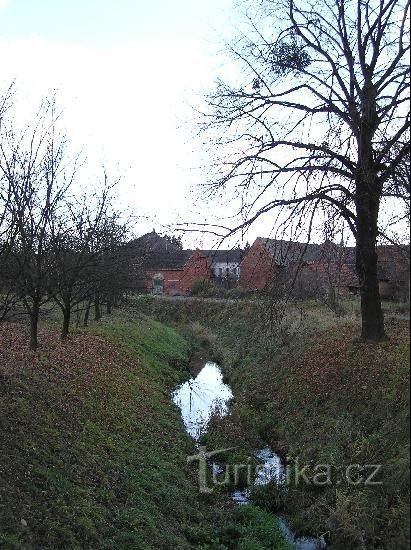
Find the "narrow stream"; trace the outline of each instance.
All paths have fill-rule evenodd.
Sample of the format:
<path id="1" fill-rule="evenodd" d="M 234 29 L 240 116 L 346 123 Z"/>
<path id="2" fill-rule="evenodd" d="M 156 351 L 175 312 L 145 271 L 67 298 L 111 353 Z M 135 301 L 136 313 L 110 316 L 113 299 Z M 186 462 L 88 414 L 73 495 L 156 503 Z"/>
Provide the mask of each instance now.
<path id="1" fill-rule="evenodd" d="M 196 441 L 206 433 L 211 416 L 217 412 L 222 416 L 228 413 L 229 401 L 234 397 L 230 387 L 224 383 L 221 370 L 217 364 L 211 362 L 207 362 L 197 376 L 180 385 L 172 394 L 173 401 L 180 409 L 183 421 L 188 434 Z M 254 480 L 254 485 L 265 485 L 274 479 L 281 483 L 285 478 L 285 471 L 279 456 L 268 447 L 254 451 L 254 456 L 262 462 L 262 466 L 259 470 Z M 317 550 L 327 548 L 323 538 L 318 539 L 310 537 L 296 537 L 285 519 L 279 516 L 280 524 L 284 534 L 296 550 Z M 234 502 L 240 505 L 246 505 L 251 501 L 248 488 L 234 491 L 231 496 Z"/>
<path id="2" fill-rule="evenodd" d="M 233 394 L 229 386 L 223 383 L 223 379 L 221 371 L 217 364 L 208 361 L 198 374 L 196 378 L 192 378 L 177 388 L 173 393 L 172 397 L 175 404 L 180 408 L 183 421 L 187 432 L 193 439 L 198 440 L 207 430 L 208 423 L 212 415 L 216 412 L 224 416 L 228 411 L 228 401 L 233 398 Z"/>

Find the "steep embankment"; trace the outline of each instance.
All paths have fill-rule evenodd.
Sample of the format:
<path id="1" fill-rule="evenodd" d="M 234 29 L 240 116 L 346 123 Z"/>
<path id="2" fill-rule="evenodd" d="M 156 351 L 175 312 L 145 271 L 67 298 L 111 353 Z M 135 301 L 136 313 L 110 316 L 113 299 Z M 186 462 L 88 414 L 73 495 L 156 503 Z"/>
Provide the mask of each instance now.
<path id="1" fill-rule="evenodd" d="M 187 473 L 186 457 L 191 445 L 183 430 L 177 410 L 171 405 L 167 391 L 182 377 L 178 367 L 187 360 L 188 342 L 174 331 L 155 322 L 141 318 L 130 321 L 108 321 L 97 328 L 100 335 L 79 332 L 63 345 L 56 330 L 42 329 L 40 351 L 34 354 L 26 350 L 25 330 L 19 325 L 1 325 L 0 333 L 0 546 L 22 548 L 92 547 L 131 548 L 189 546 L 183 533 L 188 524 L 201 523 L 203 511 Z M 125 351 L 107 340 L 123 343 Z"/>
<path id="2" fill-rule="evenodd" d="M 279 303 L 264 303 L 210 304 L 192 301 L 181 304 L 155 302 L 140 305 L 154 315 L 175 320 L 182 327 L 194 322 L 197 332 L 206 332 L 225 353 L 224 368 L 236 397 L 230 414 L 221 420 L 216 420 L 207 436 L 207 448 L 237 446 L 236 453 L 241 449 L 252 449 L 264 443 L 269 444 L 290 461 L 290 482 L 287 491 L 272 486 L 269 490 L 254 491 L 254 502 L 269 511 L 287 513 L 299 533 L 328 534 L 334 548 L 368 548 L 405 549 L 409 547 L 409 404 L 408 323 L 393 313 L 387 322 L 389 341 L 376 344 L 359 343 L 354 340 L 359 322 L 356 304 L 346 303 L 347 316 L 337 318 L 328 310 L 314 303 L 292 307 Z M 365 482 L 376 469 L 374 465 L 382 466 L 370 481 L 382 484 L 370 484 Z M 296 464 L 305 471 L 296 484 Z"/>
<path id="3" fill-rule="evenodd" d="M 276 522 L 267 512 L 251 506 L 247 511 L 234 509 L 225 498 L 198 494 L 196 468 L 188 469 L 186 456 L 194 453 L 194 445 L 184 430 L 179 412 L 170 400 L 170 390 L 187 375 L 187 361 L 192 343 L 173 329 L 140 314 L 127 315 L 119 314 L 91 327 L 91 332 L 74 333 L 66 343 L 60 342 L 59 331 L 44 326 L 40 333 L 41 347 L 37 354 L 26 350 L 26 329 L 20 324 L 1 324 L 0 330 L 0 547 L 7 549 L 68 548 L 166 549 L 175 548 L 237 548 L 241 549 L 272 548 L 288 550 Z"/>
<path id="4" fill-rule="evenodd" d="M 353 326 L 349 325 L 331 328 L 314 338 L 297 354 L 282 354 L 281 358 L 252 361 L 252 357 L 238 358 L 229 370 L 239 393 L 230 418 L 215 426 L 214 443 L 234 444 L 231 437 L 235 427 L 245 442 L 261 437 L 290 460 L 290 484 L 286 493 L 273 487 L 271 493 L 255 494 L 255 501 L 270 511 L 284 511 L 291 516 L 297 529 L 317 533 L 329 532 L 331 540 L 336 548 L 388 548 L 405 549 L 409 547 L 409 459 L 408 330 L 402 324 L 390 327 L 391 340 L 380 344 L 353 343 Z M 304 475 L 296 482 L 297 472 L 305 468 Z"/>

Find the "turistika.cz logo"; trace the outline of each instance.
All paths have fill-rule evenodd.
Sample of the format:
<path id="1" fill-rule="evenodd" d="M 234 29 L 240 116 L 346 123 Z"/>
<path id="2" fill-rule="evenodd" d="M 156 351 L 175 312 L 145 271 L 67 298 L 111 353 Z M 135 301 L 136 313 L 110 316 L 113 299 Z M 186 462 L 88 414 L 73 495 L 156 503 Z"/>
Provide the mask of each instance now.
<path id="1" fill-rule="evenodd" d="M 329 464 L 300 464 L 298 457 L 290 464 L 282 466 L 280 470 L 271 471 L 263 464 L 254 465 L 250 456 L 247 463 L 233 464 L 227 464 L 223 467 L 210 459 L 234 449 L 234 447 L 225 448 L 208 451 L 206 446 L 199 446 L 198 453 L 187 457 L 187 463 L 193 463 L 198 462 L 198 480 L 200 493 L 212 493 L 216 486 L 229 485 L 238 486 L 241 472 L 245 472 L 246 486 L 252 486 L 262 470 L 266 472 L 266 482 L 275 481 L 283 487 L 304 485 L 320 487 L 325 486 L 338 486 L 344 484 L 354 486 L 365 486 L 370 487 L 382 485 L 381 475 L 382 471 L 382 465 L 376 464 L 352 464 L 339 468 Z M 242 483 L 244 486 L 244 476 L 242 476 Z M 210 462 L 212 467 L 210 472 Z"/>

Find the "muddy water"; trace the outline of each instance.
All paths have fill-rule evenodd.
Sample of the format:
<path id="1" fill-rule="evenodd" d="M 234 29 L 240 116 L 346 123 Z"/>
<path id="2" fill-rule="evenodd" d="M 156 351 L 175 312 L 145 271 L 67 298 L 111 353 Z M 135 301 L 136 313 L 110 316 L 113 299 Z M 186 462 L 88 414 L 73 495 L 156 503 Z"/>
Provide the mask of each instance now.
<path id="1" fill-rule="evenodd" d="M 173 402 L 179 407 L 186 430 L 193 439 L 198 441 L 201 436 L 206 433 L 211 416 L 217 413 L 222 416 L 228 413 L 229 401 L 234 397 L 230 387 L 224 383 L 221 370 L 217 364 L 211 362 L 207 362 L 196 377 L 189 380 L 176 388 L 172 395 Z M 266 485 L 271 481 L 275 480 L 279 483 L 285 482 L 285 470 L 279 456 L 267 447 L 255 451 L 254 455 L 262 464 L 254 480 L 254 485 Z M 285 518 L 279 517 L 280 525 L 288 541 L 293 545 L 296 550 L 316 550 L 326 548 L 325 540 L 308 537 L 300 537 L 296 538 Z M 249 503 L 250 499 L 249 489 L 235 490 L 231 495 L 234 502 L 240 505 L 245 505 Z"/>

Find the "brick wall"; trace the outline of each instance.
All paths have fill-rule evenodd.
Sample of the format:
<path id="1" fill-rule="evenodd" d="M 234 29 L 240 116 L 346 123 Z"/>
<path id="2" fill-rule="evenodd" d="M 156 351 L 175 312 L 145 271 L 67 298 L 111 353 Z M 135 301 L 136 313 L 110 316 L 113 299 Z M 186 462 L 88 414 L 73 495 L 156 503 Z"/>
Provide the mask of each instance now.
<path id="1" fill-rule="evenodd" d="M 180 281 L 180 287 L 183 293 L 187 293 L 190 291 L 195 281 L 202 280 L 210 280 L 213 275 L 207 258 L 197 249 L 189 259 L 184 267 Z"/>
<path id="2" fill-rule="evenodd" d="M 182 292 L 180 282 L 182 276 L 183 270 L 181 269 L 168 270 L 156 269 L 146 271 L 145 278 L 145 290 L 152 293 L 153 287 L 153 278 L 156 276 L 162 277 L 163 281 L 163 290 L 164 294 L 171 295 L 181 294 Z"/>
<path id="3" fill-rule="evenodd" d="M 265 248 L 260 239 L 257 239 L 250 248 L 241 262 L 239 287 L 249 290 L 263 290 L 293 279 L 291 266 L 286 271 L 272 263 L 272 258 Z M 394 298 L 404 300 L 409 300 L 409 247 L 401 250 L 393 246 L 387 245 L 377 247 L 380 293 L 383 298 Z M 359 286 L 354 264 L 350 263 L 328 262 L 318 261 L 316 262 L 306 262 L 300 271 L 300 278 L 306 276 L 307 282 L 312 286 L 312 290 L 323 290 L 330 286 L 330 276 L 332 282 L 339 285 L 340 294 L 347 294 L 357 290 Z"/>
<path id="4" fill-rule="evenodd" d="M 248 290 L 263 290 L 269 288 L 276 279 L 278 275 L 278 268 L 273 263 L 273 259 L 259 240 L 256 240 L 245 255 L 241 263 L 240 270 L 240 279 L 239 284 L 241 288 Z"/>
<path id="5" fill-rule="evenodd" d="M 306 262 L 299 270 L 298 281 L 302 287 L 306 286 L 300 290 L 305 291 L 307 296 L 311 297 L 310 290 L 313 296 L 328 293 L 332 287 L 341 295 L 348 295 L 352 293 L 352 289 L 356 289 L 359 285 L 357 276 L 353 265 L 346 264 L 338 262 Z M 301 296 L 304 297 L 304 291 Z"/>
<path id="6" fill-rule="evenodd" d="M 145 290 L 152 293 L 153 287 L 153 278 L 158 275 L 163 281 L 163 293 L 168 295 L 187 294 L 189 293 L 195 281 L 200 280 L 210 280 L 213 275 L 208 263 L 207 258 L 199 251 L 195 251 L 183 267 L 185 268 L 168 270 L 164 269 L 150 269 L 145 272 Z"/>
<path id="7" fill-rule="evenodd" d="M 409 247 L 404 247 L 402 250 L 395 246 L 389 245 L 385 245 L 377 247 L 379 273 L 380 277 L 379 285 L 381 297 L 397 299 L 405 301 L 409 301 L 410 294 L 409 279 L 410 274 Z"/>

